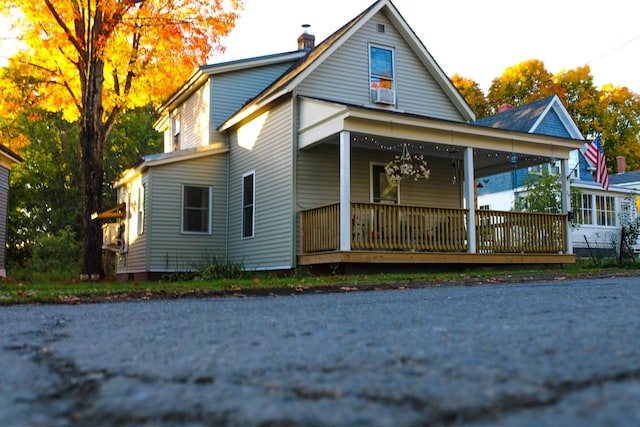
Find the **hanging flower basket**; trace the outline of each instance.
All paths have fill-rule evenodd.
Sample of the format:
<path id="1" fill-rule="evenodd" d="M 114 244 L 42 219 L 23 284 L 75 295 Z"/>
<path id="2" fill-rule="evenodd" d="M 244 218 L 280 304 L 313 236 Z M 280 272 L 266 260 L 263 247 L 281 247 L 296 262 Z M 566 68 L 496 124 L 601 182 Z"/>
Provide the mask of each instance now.
<path id="1" fill-rule="evenodd" d="M 403 148 L 402 154 L 397 156 L 385 166 L 385 173 L 390 184 L 397 185 L 403 178 L 411 178 L 415 181 L 422 179 L 429 179 L 430 171 L 427 167 L 427 163 L 424 159 L 424 155 L 411 154 L 405 144 Z"/>

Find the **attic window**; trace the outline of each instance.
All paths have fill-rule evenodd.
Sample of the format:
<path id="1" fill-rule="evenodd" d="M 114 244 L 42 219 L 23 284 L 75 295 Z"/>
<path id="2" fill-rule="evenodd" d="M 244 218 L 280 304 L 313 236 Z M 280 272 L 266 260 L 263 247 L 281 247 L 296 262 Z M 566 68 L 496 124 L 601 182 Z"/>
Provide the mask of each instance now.
<path id="1" fill-rule="evenodd" d="M 384 104 L 395 105 L 394 63 L 394 51 L 388 48 L 371 45 L 369 49 L 370 73 L 370 82 L 371 102 L 378 104 Z"/>
<path id="2" fill-rule="evenodd" d="M 377 32 L 381 33 L 385 33 L 385 26 L 386 25 L 378 23 L 380 24 L 377 24 Z"/>
<path id="3" fill-rule="evenodd" d="M 180 148 L 180 131 L 181 133 L 180 117 L 179 115 L 175 115 L 172 119 L 172 126 L 171 124 L 172 132 L 172 147 L 173 151 L 178 151 Z"/>

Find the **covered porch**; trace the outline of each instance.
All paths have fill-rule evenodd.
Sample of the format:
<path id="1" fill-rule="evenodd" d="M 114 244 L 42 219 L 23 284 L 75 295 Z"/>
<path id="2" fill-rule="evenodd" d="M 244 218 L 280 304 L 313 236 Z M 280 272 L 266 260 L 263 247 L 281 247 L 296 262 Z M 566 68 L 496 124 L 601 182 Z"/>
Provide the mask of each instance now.
<path id="1" fill-rule="evenodd" d="M 340 212 L 340 202 L 301 211 L 301 254 L 299 258 L 299 265 L 334 263 L 414 263 L 525 264 L 548 263 L 574 263 L 576 257 L 568 252 L 567 229 L 568 223 L 566 214 L 555 214 L 508 212 L 477 210 L 473 228 L 469 228 L 469 211 L 465 209 L 451 209 L 369 203 L 350 203 L 351 220 L 347 225 L 348 251 L 341 247 L 342 226 L 339 220 Z"/>
<path id="2" fill-rule="evenodd" d="M 299 265 L 338 263 L 439 263 L 514 264 L 575 263 L 569 236 L 569 152 L 580 147 L 582 141 L 482 127 L 468 124 L 408 115 L 393 111 L 383 111 L 304 99 L 301 103 L 298 137 L 296 202 L 298 206 L 298 240 L 297 261 Z M 478 209 L 476 187 L 478 180 L 489 175 L 556 162 L 560 164 L 558 178 L 562 187 L 562 213 L 546 214 L 524 212 L 506 212 Z M 431 172 L 428 180 L 407 179 L 397 183 L 387 182 L 385 165 L 407 149 L 424 158 Z"/>

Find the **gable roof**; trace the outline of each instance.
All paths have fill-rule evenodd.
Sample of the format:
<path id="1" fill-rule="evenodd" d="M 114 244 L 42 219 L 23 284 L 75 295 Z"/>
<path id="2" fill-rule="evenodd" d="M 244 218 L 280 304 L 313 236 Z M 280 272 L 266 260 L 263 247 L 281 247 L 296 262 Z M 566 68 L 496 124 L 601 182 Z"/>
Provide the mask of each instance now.
<path id="1" fill-rule="evenodd" d="M 165 113 L 186 99 L 203 86 L 210 76 L 214 75 L 281 63 L 296 61 L 305 55 L 306 51 L 292 51 L 287 52 L 256 57 L 220 63 L 201 66 L 191 74 L 191 76 L 159 106 L 157 110 L 161 116 L 153 126 L 157 128 L 162 126 L 162 122 L 166 121 Z"/>
<path id="2" fill-rule="evenodd" d="M 284 95 L 293 91 L 301 81 L 311 73 L 327 58 L 341 46 L 356 32 L 378 13 L 384 11 L 407 43 L 417 55 L 423 64 L 430 72 L 437 83 L 463 116 L 469 121 L 475 120 L 475 116 L 471 108 L 422 43 L 390 0 L 378 0 L 314 48 L 303 58 L 252 100 L 220 126 L 219 130 L 224 131 L 247 117 L 257 109 Z"/>
<path id="3" fill-rule="evenodd" d="M 510 130 L 529 133 L 537 133 L 544 134 L 544 131 L 539 131 L 541 125 L 551 112 L 555 113 L 572 139 L 584 140 L 584 138 L 566 109 L 560 100 L 555 94 L 524 105 L 487 117 L 478 120 L 474 123 L 479 126 Z"/>

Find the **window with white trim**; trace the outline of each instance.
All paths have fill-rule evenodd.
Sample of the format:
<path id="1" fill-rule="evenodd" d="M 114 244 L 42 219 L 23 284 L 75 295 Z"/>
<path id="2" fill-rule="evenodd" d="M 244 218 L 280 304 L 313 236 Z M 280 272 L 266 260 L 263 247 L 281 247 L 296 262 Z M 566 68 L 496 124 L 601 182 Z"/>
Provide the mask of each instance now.
<path id="1" fill-rule="evenodd" d="M 394 53 L 393 49 L 383 47 L 370 44 L 369 49 L 370 77 L 370 82 L 371 102 L 378 103 L 395 104 L 394 58 Z"/>
<path id="2" fill-rule="evenodd" d="M 212 188 L 206 186 L 188 185 L 184 185 L 182 193 L 182 233 L 211 234 L 211 228 Z"/>
<path id="3" fill-rule="evenodd" d="M 616 220 L 615 201 L 614 197 L 608 196 L 601 196 L 597 195 L 595 198 L 595 205 L 597 225 L 610 226 L 616 226 Z"/>
<path id="4" fill-rule="evenodd" d="M 589 225 L 593 224 L 593 210 L 592 195 L 580 193 L 581 194 L 574 194 L 573 196 L 572 205 L 575 213 L 574 222 L 578 224 L 583 224 Z"/>
<path id="5" fill-rule="evenodd" d="M 181 125 L 180 116 L 181 115 L 177 114 L 172 117 L 171 133 L 172 131 L 172 147 L 173 151 L 178 151 L 180 148 L 180 142 Z"/>
<path id="6" fill-rule="evenodd" d="M 254 237 L 255 217 L 255 170 L 242 176 L 242 238 L 250 238 Z"/>
<path id="7" fill-rule="evenodd" d="M 138 209 L 137 218 L 138 222 L 137 225 L 138 231 L 138 235 L 142 235 L 144 232 L 144 228 L 145 206 L 145 190 L 146 184 L 142 184 L 138 189 Z"/>
<path id="8" fill-rule="evenodd" d="M 373 203 L 377 203 L 398 204 L 399 202 L 398 185 L 392 185 L 387 177 L 384 164 L 379 164 L 371 163 L 371 199 Z"/>

